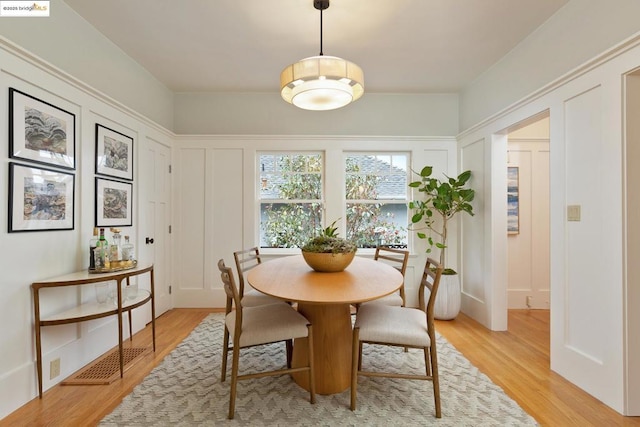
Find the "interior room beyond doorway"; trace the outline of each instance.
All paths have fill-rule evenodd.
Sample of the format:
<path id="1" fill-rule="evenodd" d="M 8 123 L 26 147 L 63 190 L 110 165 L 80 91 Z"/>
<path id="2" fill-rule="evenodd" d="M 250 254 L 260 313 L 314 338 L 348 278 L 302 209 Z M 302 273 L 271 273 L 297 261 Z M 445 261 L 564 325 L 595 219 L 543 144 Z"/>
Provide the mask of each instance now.
<path id="1" fill-rule="evenodd" d="M 533 122 L 509 131 L 507 149 L 508 234 L 507 238 L 508 250 L 508 283 L 507 288 L 509 309 L 549 309 L 550 287 L 549 176 L 549 157 L 550 152 L 549 135 L 549 116 L 547 114 Z"/>

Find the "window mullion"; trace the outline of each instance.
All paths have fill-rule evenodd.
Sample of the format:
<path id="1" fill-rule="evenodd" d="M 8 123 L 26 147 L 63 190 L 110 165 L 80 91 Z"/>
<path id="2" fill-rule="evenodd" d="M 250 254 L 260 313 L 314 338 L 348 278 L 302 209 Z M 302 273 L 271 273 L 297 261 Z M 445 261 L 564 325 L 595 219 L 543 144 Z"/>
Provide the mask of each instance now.
<path id="1" fill-rule="evenodd" d="M 344 203 L 345 193 L 345 178 L 343 162 L 343 151 L 340 149 L 328 149 L 325 154 L 325 169 L 327 172 L 324 177 L 324 195 L 325 205 L 324 218 L 325 226 L 336 220 L 340 219 L 337 223 L 339 226 L 339 234 L 345 237 L 346 218 L 344 212 L 345 207 Z"/>
<path id="2" fill-rule="evenodd" d="M 260 203 L 262 204 L 277 203 L 288 203 L 292 204 L 307 203 L 322 203 L 322 199 L 260 199 Z"/>

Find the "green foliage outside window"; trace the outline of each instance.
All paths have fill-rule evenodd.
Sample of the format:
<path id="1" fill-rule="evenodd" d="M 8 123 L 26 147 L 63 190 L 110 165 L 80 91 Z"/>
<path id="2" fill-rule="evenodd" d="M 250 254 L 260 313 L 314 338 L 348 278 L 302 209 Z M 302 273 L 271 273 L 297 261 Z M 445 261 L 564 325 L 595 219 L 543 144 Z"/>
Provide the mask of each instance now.
<path id="1" fill-rule="evenodd" d="M 275 158 L 272 174 L 265 173 L 260 178 L 267 181 L 267 186 L 264 190 L 269 191 L 275 198 L 285 201 L 293 201 L 290 203 L 267 203 L 262 205 L 262 221 L 261 226 L 264 243 L 268 247 L 290 248 L 295 247 L 300 247 L 318 233 L 322 226 L 322 206 L 320 202 L 322 189 L 322 157 L 318 155 L 266 155 L 262 157 L 267 161 Z"/>
<path id="2" fill-rule="evenodd" d="M 266 189 L 283 201 L 298 201 L 289 203 L 278 202 L 262 204 L 262 217 L 261 226 L 263 245 L 270 247 L 289 248 L 302 246 L 323 230 L 321 197 L 322 183 L 320 156 L 300 155 L 277 156 L 278 173 L 273 175 L 263 174 L 261 178 L 270 177 Z M 346 209 L 347 227 L 345 237 L 360 247 L 374 247 L 378 244 L 392 245 L 406 247 L 406 229 L 398 225 L 394 218 L 393 206 L 407 207 L 406 205 L 396 205 L 371 202 L 378 198 L 377 189 L 383 177 L 373 174 L 348 173 L 359 172 L 359 166 L 348 158 L 345 180 L 346 199 L 358 202 L 347 202 Z"/>
<path id="3" fill-rule="evenodd" d="M 346 210 L 347 226 L 346 235 L 347 239 L 353 242 L 360 248 L 375 247 L 380 244 L 406 247 L 406 229 L 395 224 L 393 212 L 385 211 L 382 203 L 347 203 Z M 384 177 L 373 174 L 358 174 L 360 168 L 351 158 L 347 158 L 345 186 L 347 200 L 378 200 L 377 189 Z"/>
<path id="4" fill-rule="evenodd" d="M 262 223 L 264 234 L 264 239 L 267 247 L 288 248 L 301 247 L 319 233 L 322 228 L 322 209 L 321 204 L 317 203 L 311 204 L 271 204 L 264 206 L 263 213 L 265 217 Z"/>

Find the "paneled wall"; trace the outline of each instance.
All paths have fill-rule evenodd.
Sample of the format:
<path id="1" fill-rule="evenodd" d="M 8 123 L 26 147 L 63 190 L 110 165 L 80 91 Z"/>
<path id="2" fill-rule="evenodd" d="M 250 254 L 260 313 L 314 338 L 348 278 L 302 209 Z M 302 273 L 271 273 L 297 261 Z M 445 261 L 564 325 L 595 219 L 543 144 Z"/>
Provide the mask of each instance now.
<path id="1" fill-rule="evenodd" d="M 469 184 L 476 192 L 474 200 L 474 216 L 461 215 L 462 227 L 462 246 L 464 250 L 462 254 L 462 267 L 459 272 L 461 279 L 461 290 L 466 299 L 485 301 L 487 297 L 485 284 L 481 274 L 484 269 L 484 265 L 487 260 L 487 250 L 484 246 L 486 241 L 485 236 L 486 231 L 484 225 L 489 201 L 485 197 L 486 193 L 485 188 L 488 178 L 485 163 L 486 150 L 484 140 L 478 139 L 463 145 L 461 149 L 460 171 L 471 170 L 473 174 Z M 461 311 L 477 315 L 469 305 Z"/>
<path id="2" fill-rule="evenodd" d="M 603 365 L 604 346 L 592 337 L 612 333 L 609 327 L 621 327 L 619 319 L 611 319 L 615 305 L 609 295 L 621 298 L 621 270 L 613 274 L 609 269 L 594 268 L 593 252 L 589 249 L 594 242 L 604 242 L 612 237 L 605 227 L 613 210 L 620 212 L 621 206 L 620 192 L 616 195 L 614 207 L 602 202 L 607 198 L 606 175 L 602 174 L 602 161 L 605 157 L 607 141 L 604 137 L 603 120 L 603 87 L 595 82 L 581 92 L 563 98 L 565 145 L 565 166 L 562 171 L 565 191 L 565 210 L 570 205 L 579 206 L 581 211 L 581 221 L 568 221 L 565 214 L 566 247 L 571 249 L 566 252 L 565 297 L 561 313 L 565 313 L 566 319 L 564 323 L 565 331 L 562 347 L 570 352 L 588 356 L 584 369 L 593 363 Z M 614 263 L 610 267 L 620 270 L 620 260 L 600 253 Z M 618 275 L 617 289 L 613 289 L 611 280 Z M 619 339 L 621 330 L 612 334 Z M 618 234 L 614 239 L 620 241 L 622 237 Z M 615 150 L 620 152 L 620 146 Z"/>
<path id="3" fill-rule="evenodd" d="M 30 284 L 35 281 L 88 268 L 89 241 L 95 221 L 95 124 L 99 123 L 134 138 L 133 226 L 122 228 L 123 234 L 128 234 L 137 247 L 140 261 L 151 260 L 141 244 L 139 232 L 139 218 L 146 216 L 144 205 L 140 205 L 139 185 L 143 185 L 147 176 L 139 173 L 138 162 L 146 140 L 151 138 L 168 146 L 172 145 L 172 136 L 145 118 L 106 97 L 98 95 L 95 90 L 63 72 L 33 59 L 30 54 L 18 51 L 13 44 L 6 45 L 0 38 L 0 144 L 0 199 L 4 208 L 0 210 L 0 264 L 2 272 L 0 276 L 0 324 L 4 325 L 0 332 L 0 419 L 37 395 L 33 322 L 33 305 Z M 27 161 L 9 158 L 8 128 L 9 88 L 14 88 L 65 110 L 75 115 L 75 145 L 76 167 L 72 172 L 75 176 L 75 198 L 67 201 L 74 204 L 74 230 L 8 233 L 9 163 L 36 165 Z M 56 326 L 43 328 L 43 385 L 46 390 L 117 344 L 117 320 L 113 317 L 76 324 Z M 43 292 L 46 302 L 42 308 L 43 314 L 61 311 L 77 304 L 95 298 L 95 291 L 91 285 L 80 289 L 72 289 L 59 292 Z M 134 332 L 140 329 L 151 319 L 148 306 L 134 310 L 133 323 Z M 50 379 L 50 360 L 60 358 L 60 375 Z M 142 288 L 149 287 L 148 280 L 138 282 Z"/>
<path id="4" fill-rule="evenodd" d="M 625 78 L 625 142 L 626 160 L 624 166 L 625 176 L 626 210 L 625 214 L 626 236 L 626 260 L 625 264 L 626 276 L 626 284 L 625 289 L 627 301 L 622 311 L 626 314 L 625 333 L 625 357 L 627 361 L 626 376 L 626 406 L 629 413 L 640 414 L 640 363 L 633 363 L 640 355 L 640 291 L 640 265 L 637 261 L 640 257 L 640 186 L 640 169 L 637 165 L 640 161 L 640 71 L 635 70 Z"/>
<path id="5" fill-rule="evenodd" d="M 419 171 L 424 165 L 432 165 L 436 176 L 445 173 L 452 176 L 456 171 L 456 147 L 454 138 L 442 138 L 321 137 L 221 137 L 206 137 L 178 137 L 174 155 L 175 163 L 176 224 L 174 228 L 176 251 L 175 285 L 174 300 L 177 307 L 224 307 L 225 297 L 215 265 L 218 259 L 224 258 L 228 266 L 233 264 L 233 251 L 258 245 L 258 219 L 256 153 L 262 149 L 290 151 L 303 150 L 323 151 L 326 156 L 340 159 L 344 151 L 360 150 L 383 151 L 410 151 L 412 168 Z M 417 306 L 417 290 L 426 258 L 424 242 L 409 233 L 412 249 L 406 284 L 408 304 Z M 342 206 L 342 181 L 334 179 L 341 172 L 326 170 L 326 196 L 333 206 Z M 454 223 L 451 232 L 450 261 L 454 268 L 458 267 L 456 238 L 457 230 Z M 270 258 L 299 252 L 299 250 L 262 250 Z M 327 219 L 345 216 L 342 212 L 325 212 Z M 357 255 L 373 257 L 373 250 L 359 250 Z"/>
<path id="6" fill-rule="evenodd" d="M 550 121 L 549 185 L 550 189 L 550 286 L 551 326 L 551 368 L 619 412 L 631 415 L 640 415 L 638 397 L 629 391 L 638 389 L 637 376 L 627 377 L 627 373 L 639 368 L 640 358 L 634 337 L 625 334 L 625 315 L 640 310 L 637 298 L 628 299 L 627 289 L 636 286 L 625 279 L 625 265 L 636 262 L 624 252 L 625 240 L 634 238 L 624 227 L 625 210 L 624 187 L 623 91 L 624 75 L 640 66 L 640 50 L 637 39 L 634 47 L 604 55 L 571 81 L 551 84 L 540 91 L 538 96 L 459 136 L 462 151 L 462 167 L 467 169 L 465 150 L 480 141 L 488 154 L 477 168 L 491 171 L 481 197 L 485 199 L 484 242 L 463 246 L 463 261 L 474 257 L 479 247 L 492 257 L 477 274 L 481 276 L 486 293 L 463 293 L 463 311 L 472 313 L 491 329 L 506 329 L 508 244 L 506 230 L 506 195 L 507 133 L 533 117 L 548 113 Z M 568 221 L 567 208 L 576 205 L 580 210 L 580 219 Z"/>

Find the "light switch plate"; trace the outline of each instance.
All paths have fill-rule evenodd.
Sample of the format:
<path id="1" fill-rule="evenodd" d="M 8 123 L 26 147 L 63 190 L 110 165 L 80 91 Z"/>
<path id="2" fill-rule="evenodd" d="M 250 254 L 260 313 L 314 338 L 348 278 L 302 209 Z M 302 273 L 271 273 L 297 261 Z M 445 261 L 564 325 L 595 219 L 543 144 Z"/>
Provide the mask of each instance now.
<path id="1" fill-rule="evenodd" d="M 570 221 L 580 221 L 581 219 L 581 206 L 579 205 L 568 205 L 567 208 L 567 220 Z"/>

